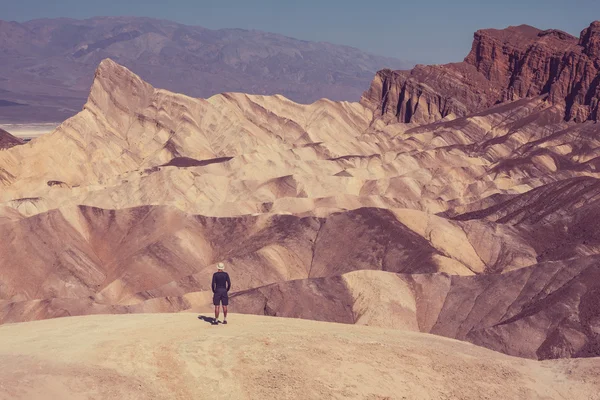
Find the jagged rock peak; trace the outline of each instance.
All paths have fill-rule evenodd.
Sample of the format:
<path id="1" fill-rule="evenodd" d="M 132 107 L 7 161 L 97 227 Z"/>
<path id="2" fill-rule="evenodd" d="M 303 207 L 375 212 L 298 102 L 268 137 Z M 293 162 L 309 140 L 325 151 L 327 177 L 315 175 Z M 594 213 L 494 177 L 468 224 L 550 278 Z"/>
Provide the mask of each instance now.
<path id="1" fill-rule="evenodd" d="M 143 80 L 137 75 L 125 67 L 108 58 L 101 61 L 96 70 L 93 83 L 90 92 L 85 108 L 89 109 L 98 108 L 106 112 L 116 106 L 122 109 L 126 109 L 133 110 L 145 106 L 150 99 L 154 89 L 151 85 Z"/>
<path id="2" fill-rule="evenodd" d="M 107 58 L 101 61 L 96 69 L 94 77 L 94 81 L 115 80 L 119 79 L 122 80 L 142 80 L 139 76 L 124 66 L 119 64 L 111 59 Z"/>
<path id="3" fill-rule="evenodd" d="M 582 31 L 580 36 L 579 45 L 584 48 L 584 53 L 590 57 L 599 58 L 600 56 L 600 21 L 595 21 L 590 24 L 590 26 Z"/>

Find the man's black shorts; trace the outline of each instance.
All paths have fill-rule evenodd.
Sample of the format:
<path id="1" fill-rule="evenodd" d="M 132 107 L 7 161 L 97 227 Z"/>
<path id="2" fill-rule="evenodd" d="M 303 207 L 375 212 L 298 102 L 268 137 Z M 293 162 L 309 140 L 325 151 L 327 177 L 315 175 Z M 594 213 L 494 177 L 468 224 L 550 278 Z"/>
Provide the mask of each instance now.
<path id="1" fill-rule="evenodd" d="M 226 290 L 227 289 L 224 289 L 218 288 L 215 292 L 213 296 L 213 304 L 216 306 L 220 305 L 221 302 L 223 306 L 228 306 L 228 294 Z"/>

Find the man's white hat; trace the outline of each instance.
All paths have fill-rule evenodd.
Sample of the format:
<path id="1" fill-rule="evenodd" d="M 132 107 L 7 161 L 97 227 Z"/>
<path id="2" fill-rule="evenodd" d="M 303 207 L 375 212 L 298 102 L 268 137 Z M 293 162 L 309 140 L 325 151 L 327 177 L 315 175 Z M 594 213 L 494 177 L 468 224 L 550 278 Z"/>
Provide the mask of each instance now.
<path id="1" fill-rule="evenodd" d="M 222 270 L 224 270 L 225 266 L 224 263 L 220 262 L 217 265 L 217 269 Z"/>

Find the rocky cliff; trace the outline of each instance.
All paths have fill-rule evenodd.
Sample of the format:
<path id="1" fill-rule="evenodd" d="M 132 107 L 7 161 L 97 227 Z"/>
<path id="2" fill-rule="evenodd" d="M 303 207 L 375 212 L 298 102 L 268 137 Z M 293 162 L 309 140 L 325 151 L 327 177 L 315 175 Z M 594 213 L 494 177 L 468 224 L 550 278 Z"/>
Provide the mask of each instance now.
<path id="1" fill-rule="evenodd" d="M 512 27 L 503 30 L 489 29 L 476 32 L 470 53 L 462 63 L 429 66 L 419 65 L 409 71 L 381 70 L 375 77 L 370 88 L 362 97 L 362 103 L 374 110 L 386 120 L 421 123 L 433 122 L 453 114 L 460 116 L 479 111 L 501 102 L 545 95 L 549 103 L 564 108 L 564 119 L 580 122 L 588 120 L 597 121 L 600 117 L 598 109 L 600 74 L 600 22 L 596 21 L 582 31 L 579 39 L 564 32 L 556 30 L 543 31 L 527 25 Z"/>

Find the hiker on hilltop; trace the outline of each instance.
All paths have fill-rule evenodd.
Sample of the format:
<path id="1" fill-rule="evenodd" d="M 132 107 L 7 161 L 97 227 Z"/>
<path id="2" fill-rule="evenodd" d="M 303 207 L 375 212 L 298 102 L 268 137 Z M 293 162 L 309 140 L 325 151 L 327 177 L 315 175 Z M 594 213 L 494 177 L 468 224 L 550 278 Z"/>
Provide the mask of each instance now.
<path id="1" fill-rule="evenodd" d="M 221 262 L 217 264 L 217 271 L 213 275 L 211 288 L 214 294 L 213 297 L 213 303 L 215 307 L 215 318 L 212 324 L 216 326 L 219 322 L 220 303 L 223 305 L 223 311 L 224 315 L 223 324 L 227 324 L 227 320 L 228 292 L 231 287 L 230 279 L 228 273 L 224 271 L 225 265 Z"/>

